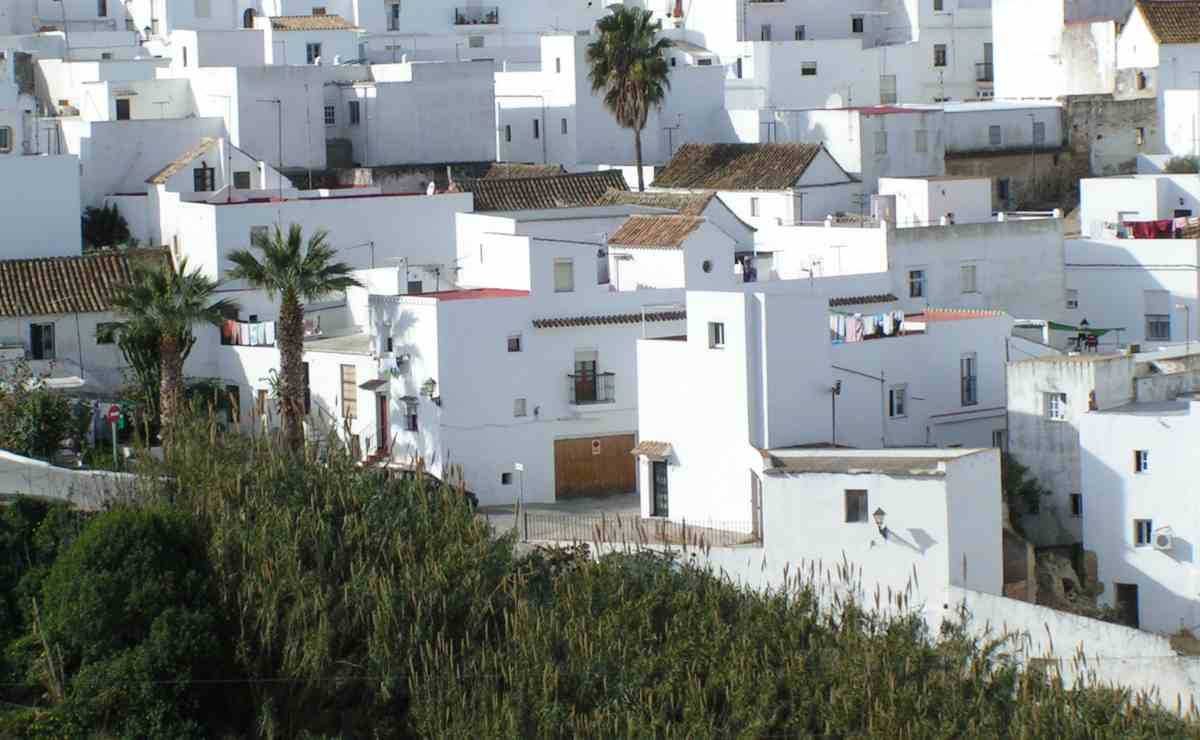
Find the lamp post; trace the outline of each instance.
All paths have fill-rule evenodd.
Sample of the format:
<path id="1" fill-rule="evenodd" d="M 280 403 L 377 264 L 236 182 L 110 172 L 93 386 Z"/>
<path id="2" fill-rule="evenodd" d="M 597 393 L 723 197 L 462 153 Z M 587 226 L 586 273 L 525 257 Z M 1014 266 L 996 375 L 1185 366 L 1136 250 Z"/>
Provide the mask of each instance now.
<path id="1" fill-rule="evenodd" d="M 832 446 L 836 447 L 836 398 L 840 395 L 842 388 L 842 382 L 839 378 L 831 388 L 831 442 Z"/>
<path id="2" fill-rule="evenodd" d="M 1176 305 L 1176 309 L 1181 309 L 1186 312 L 1185 325 L 1185 354 L 1190 356 L 1190 305 L 1181 303 Z"/>

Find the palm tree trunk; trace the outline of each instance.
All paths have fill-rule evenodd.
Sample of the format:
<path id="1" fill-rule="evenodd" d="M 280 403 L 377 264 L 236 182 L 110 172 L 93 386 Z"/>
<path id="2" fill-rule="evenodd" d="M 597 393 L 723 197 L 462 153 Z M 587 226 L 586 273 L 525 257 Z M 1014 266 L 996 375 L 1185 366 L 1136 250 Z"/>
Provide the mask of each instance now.
<path id="1" fill-rule="evenodd" d="M 175 427 L 179 420 L 183 404 L 183 366 L 178 338 L 164 333 L 160 340 L 160 360 L 161 366 L 160 389 L 160 433 L 164 448 L 168 447 Z"/>
<path id="2" fill-rule="evenodd" d="M 637 171 L 638 191 L 643 193 L 645 189 L 644 182 L 642 160 L 642 151 L 641 128 L 634 128 L 635 148 L 635 162 Z"/>
<path id="3" fill-rule="evenodd" d="M 280 354 L 281 395 L 280 404 L 283 416 L 284 438 L 290 449 L 297 451 L 302 450 L 304 445 L 303 410 L 304 387 L 303 372 L 303 329 L 304 311 L 296 296 L 285 294 L 282 299 L 277 330 L 277 341 Z"/>

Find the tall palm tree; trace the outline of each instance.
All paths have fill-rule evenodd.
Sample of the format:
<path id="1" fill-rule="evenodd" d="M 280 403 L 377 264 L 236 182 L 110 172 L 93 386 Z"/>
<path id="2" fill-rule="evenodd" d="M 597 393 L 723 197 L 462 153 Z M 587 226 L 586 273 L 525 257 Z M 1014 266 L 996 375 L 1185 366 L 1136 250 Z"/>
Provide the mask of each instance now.
<path id="1" fill-rule="evenodd" d="M 651 107 L 660 107 L 670 87 L 669 68 L 663 53 L 673 45 L 668 38 L 656 38 L 662 23 L 652 21 L 652 11 L 620 7 L 598 21 L 599 38 L 587 47 L 587 60 L 590 66 L 589 76 L 593 93 L 604 92 L 604 102 L 620 126 L 633 130 L 639 192 L 644 190 L 641 133 L 646 124 Z"/>
<path id="2" fill-rule="evenodd" d="M 219 326 L 227 313 L 238 311 L 237 303 L 228 299 L 214 300 L 217 283 L 205 277 L 199 269 L 188 273 L 187 262 L 184 258 L 174 270 L 169 265 L 155 266 L 143 264 L 134 267 L 131 281 L 113 299 L 114 309 L 127 318 L 126 332 L 143 337 L 156 337 L 160 365 L 159 418 L 164 445 L 169 445 L 170 437 L 184 404 L 183 363 L 195 342 L 193 326 L 200 323 Z"/>
<path id="3" fill-rule="evenodd" d="M 305 243 L 301 226 L 292 223 L 285 237 L 278 224 L 272 233 L 254 232 L 250 250 L 237 250 L 228 256 L 235 267 L 227 273 L 230 278 L 244 280 L 253 287 L 264 290 L 271 299 L 280 296 L 280 308 L 275 337 L 280 351 L 280 403 L 283 413 L 285 439 L 293 449 L 302 449 L 304 440 L 303 425 L 303 409 L 304 381 L 303 374 L 304 304 L 360 284 L 350 275 L 351 267 L 343 262 L 333 262 L 337 250 L 327 243 L 328 234 L 323 230 L 315 231 Z"/>

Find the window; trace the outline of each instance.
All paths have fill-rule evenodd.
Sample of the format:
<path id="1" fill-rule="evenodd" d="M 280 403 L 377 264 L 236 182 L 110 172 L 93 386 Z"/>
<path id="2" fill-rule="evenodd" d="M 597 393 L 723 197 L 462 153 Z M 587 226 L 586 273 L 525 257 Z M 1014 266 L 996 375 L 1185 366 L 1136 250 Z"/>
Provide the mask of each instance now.
<path id="1" fill-rule="evenodd" d="M 215 169 L 202 163 L 202 166 L 193 169 L 194 187 L 195 192 L 211 192 L 215 190 Z"/>
<path id="2" fill-rule="evenodd" d="M 321 56 L 321 43 L 308 43 L 306 46 L 306 57 L 308 65 L 315 64 Z"/>
<path id="3" fill-rule="evenodd" d="M 806 34 L 806 26 L 802 24 L 795 26 L 794 31 L 794 40 L 800 41 L 805 40 Z"/>
<path id="4" fill-rule="evenodd" d="M 933 65 L 936 67 L 943 67 L 947 66 L 947 46 L 944 44 L 934 44 L 934 60 Z"/>
<path id="5" fill-rule="evenodd" d="M 207 18 L 211 17 L 211 5 L 210 0 L 195 0 L 194 5 L 194 15 L 198 18 Z"/>
<path id="6" fill-rule="evenodd" d="M 725 348 L 725 330 L 723 322 L 708 322 L 708 329 L 709 347 L 716 349 Z"/>
<path id="7" fill-rule="evenodd" d="M 562 74 L 562 69 L 561 58 L 555 58 L 555 70 L 556 74 Z"/>
<path id="8" fill-rule="evenodd" d="M 561 135 L 568 135 L 568 119 L 564 117 L 561 120 Z"/>
<path id="9" fill-rule="evenodd" d="M 851 33 L 860 34 L 864 32 L 864 16 L 852 16 L 851 21 Z"/>
<path id="10" fill-rule="evenodd" d="M 910 298 L 923 298 L 925 295 L 925 270 L 910 270 L 908 274 L 909 290 Z"/>
<path id="11" fill-rule="evenodd" d="M 933 9 L 936 13 L 944 10 L 944 0 L 933 0 Z"/>
<path id="12" fill-rule="evenodd" d="M 554 262 L 554 288 L 555 292 L 574 292 L 574 279 L 573 260 L 569 259 L 556 259 Z"/>
<path id="13" fill-rule="evenodd" d="M 1069 495 L 1070 509 L 1070 513 L 1072 517 L 1078 518 L 1082 517 L 1082 508 L 1083 504 L 1082 499 L 1082 494 L 1078 493 L 1073 493 Z"/>
<path id="14" fill-rule="evenodd" d="M 326 126 L 332 126 L 336 124 L 336 110 L 335 106 L 327 105 L 324 108 L 324 122 Z"/>
<path id="15" fill-rule="evenodd" d="M 385 352 L 391 354 L 389 353 L 394 353 L 394 337 L 390 336 L 391 326 L 386 327 L 389 334 L 385 339 Z"/>
<path id="16" fill-rule="evenodd" d="M 965 294 L 978 292 L 977 287 L 977 266 L 974 264 L 965 264 L 960 266 L 961 284 L 961 292 Z"/>
<path id="17" fill-rule="evenodd" d="M 758 217 L 761 215 L 760 210 L 760 199 L 757 197 L 750 197 L 750 213 L 751 217 Z"/>
<path id="18" fill-rule="evenodd" d="M 917 153 L 928 153 L 928 131 L 923 129 L 915 130 L 915 143 L 914 148 Z"/>
<path id="19" fill-rule="evenodd" d="M 975 353 L 968 353 L 961 356 L 960 361 L 961 401 L 963 406 L 977 405 L 978 399 L 977 386 L 978 382 L 977 371 L 977 358 Z"/>
<path id="20" fill-rule="evenodd" d="M 0 126 L 0 152 L 11 152 L 13 145 L 13 131 L 12 127 L 4 126 Z"/>
<path id="21" fill-rule="evenodd" d="M 844 490 L 845 512 L 845 523 L 867 523 L 869 518 L 868 507 L 868 492 L 865 490 Z"/>
<path id="22" fill-rule="evenodd" d="M 1010 198 L 1010 187 L 1011 183 L 1010 178 L 997 178 L 997 198 L 1002 205 L 1008 205 Z"/>
<path id="23" fill-rule="evenodd" d="M 1135 473 L 1143 473 L 1148 472 L 1148 454 L 1149 456 L 1148 450 L 1134 450 L 1134 469 Z"/>
<path id="24" fill-rule="evenodd" d="M 407 399 L 403 402 L 405 403 L 403 420 L 404 426 L 404 431 L 411 432 L 417 432 L 419 428 L 418 425 L 418 404 L 416 400 L 412 399 Z"/>
<path id="25" fill-rule="evenodd" d="M 1000 125 L 991 125 L 988 130 L 989 146 L 1002 146 L 1002 130 Z"/>
<path id="26" fill-rule="evenodd" d="M 511 144 L 512 138 L 512 129 L 511 125 L 505 125 L 504 131 L 505 133 L 505 141 Z"/>
<path id="27" fill-rule="evenodd" d="M 423 293 L 423 282 L 420 280 L 408 280 L 406 287 L 406 293 L 410 295 L 418 295 Z"/>
<path id="28" fill-rule="evenodd" d="M 1145 142 L 1145 127 L 1135 127 L 1135 142 L 1138 147 L 1144 146 Z"/>
<path id="29" fill-rule="evenodd" d="M 876 155 L 882 155 L 887 153 L 887 133 L 883 131 L 878 131 L 874 133 L 874 150 Z"/>
<path id="30" fill-rule="evenodd" d="M 119 322 L 102 322 L 97 324 L 96 329 L 96 340 L 98 345 L 109 345 L 114 344 L 117 340 L 117 335 L 123 324 Z"/>
<path id="31" fill-rule="evenodd" d="M 896 79 L 896 75 L 880 75 L 880 104 L 894 104 L 898 101 Z"/>
<path id="32" fill-rule="evenodd" d="M 118 98 L 115 102 L 115 106 L 116 120 L 131 120 L 131 103 L 129 98 Z"/>
<path id="33" fill-rule="evenodd" d="M 248 171 L 235 171 L 233 174 L 233 185 L 234 189 L 247 190 L 251 189 L 251 173 Z"/>
<path id="34" fill-rule="evenodd" d="M 524 398 L 516 398 L 514 401 L 513 415 L 515 418 L 526 417 L 527 400 Z"/>
<path id="35" fill-rule="evenodd" d="M 185 45 L 182 49 L 182 67 L 188 67 L 188 50 Z"/>
<path id="36" fill-rule="evenodd" d="M 348 113 L 349 125 L 356 126 L 360 124 L 361 119 L 360 106 L 360 102 L 356 100 L 348 101 Z"/>
<path id="37" fill-rule="evenodd" d="M 1046 392 L 1043 396 L 1044 415 L 1046 419 L 1053 421 L 1067 421 L 1068 398 L 1066 393 Z"/>
<path id="38" fill-rule="evenodd" d="M 606 285 L 610 284 L 610 270 L 609 259 L 607 253 L 602 253 L 598 255 L 596 265 L 597 285 Z"/>
<path id="39" fill-rule="evenodd" d="M 484 48 L 485 44 L 485 37 L 481 35 L 473 35 L 468 37 L 468 48 Z"/>
<path id="40" fill-rule="evenodd" d="M 1035 122 L 1033 124 L 1033 142 L 1034 146 L 1044 146 L 1046 137 L 1045 124 L 1044 122 Z"/>
<path id="41" fill-rule="evenodd" d="M 501 485 L 507 486 L 512 484 L 513 473 L 509 472 L 501 473 Z"/>
<path id="42" fill-rule="evenodd" d="M 818 73 L 817 62 L 813 61 L 801 62 L 801 76 L 816 76 Z"/>
<path id="43" fill-rule="evenodd" d="M 1145 90 L 1147 86 L 1147 75 L 1142 71 L 1138 71 L 1135 75 L 1135 85 L 1137 90 Z"/>
<path id="44" fill-rule="evenodd" d="M 97 0 L 97 15 L 100 17 L 107 17 L 108 13 L 108 7 L 107 0 Z"/>
<path id="45" fill-rule="evenodd" d="M 1002 429 L 992 431 L 992 447 L 1003 451 L 1007 450 L 1007 431 Z"/>
<path id="46" fill-rule="evenodd" d="M 533 137 L 535 140 L 540 138 L 540 121 L 534 118 L 533 123 Z"/>
<path id="47" fill-rule="evenodd" d="M 522 351 L 522 335 L 518 333 L 514 334 L 510 334 L 507 339 L 507 352 L 512 353 L 518 353 Z"/>
<path id="48" fill-rule="evenodd" d="M 1065 307 L 1068 309 L 1079 309 L 1078 293 L 1078 289 L 1065 289 Z"/>
<path id="49" fill-rule="evenodd" d="M 55 360 L 55 327 L 53 323 L 30 324 L 30 340 L 32 359 L 37 360 Z"/>
<path id="50" fill-rule="evenodd" d="M 313 6 L 311 14 L 313 16 L 325 16 L 327 13 L 326 7 L 322 6 Z"/>
<path id="51" fill-rule="evenodd" d="M 1166 314 L 1146 314 L 1145 319 L 1146 325 L 1145 336 L 1146 340 L 1163 341 L 1169 341 L 1171 338 L 1171 327 L 1170 316 Z"/>
<path id="52" fill-rule="evenodd" d="M 398 2 L 392 2 L 389 6 L 387 31 L 396 31 L 400 30 L 400 16 L 401 4 Z"/>
<path id="53" fill-rule="evenodd" d="M 305 362 L 302 365 L 304 389 L 303 399 L 304 405 L 304 411 L 306 415 L 311 414 L 311 397 L 310 374 L 309 363 Z"/>
<path id="54" fill-rule="evenodd" d="M 892 418 L 906 418 L 907 389 L 905 385 L 897 385 L 890 387 L 888 395 L 888 415 Z"/>
<path id="55" fill-rule="evenodd" d="M 342 401 L 341 406 L 342 417 L 346 419 L 352 419 L 357 417 L 357 395 L 356 368 L 352 365 L 340 365 L 340 373 Z"/>
<path id="56" fill-rule="evenodd" d="M 1134 537 L 1135 545 L 1139 547 L 1143 547 L 1152 545 L 1153 531 L 1152 519 L 1134 519 Z"/>
<path id="57" fill-rule="evenodd" d="M 771 41 L 771 24 L 762 24 L 760 31 L 760 41 Z"/>

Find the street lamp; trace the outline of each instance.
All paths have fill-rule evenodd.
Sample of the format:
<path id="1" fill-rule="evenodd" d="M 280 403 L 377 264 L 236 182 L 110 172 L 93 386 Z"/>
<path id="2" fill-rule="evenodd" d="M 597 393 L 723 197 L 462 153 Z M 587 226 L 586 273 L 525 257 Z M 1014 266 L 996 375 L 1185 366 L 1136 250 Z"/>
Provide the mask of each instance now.
<path id="1" fill-rule="evenodd" d="M 831 389 L 831 445 L 836 447 L 836 399 L 840 394 L 842 390 L 842 382 L 840 379 L 835 381 Z"/>
<path id="2" fill-rule="evenodd" d="M 886 512 L 881 508 L 877 508 L 873 513 L 873 518 L 877 526 L 879 532 L 882 536 L 887 540 L 889 531 L 885 524 Z"/>
<path id="3" fill-rule="evenodd" d="M 1186 312 L 1185 337 L 1186 337 L 1185 346 L 1185 354 L 1190 356 L 1190 304 L 1176 304 L 1176 309 L 1181 309 Z"/>

